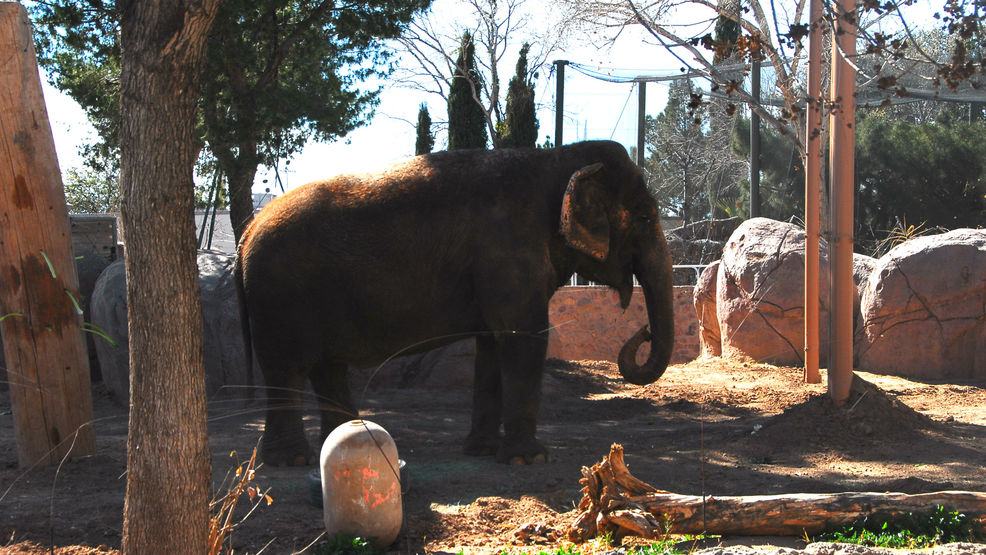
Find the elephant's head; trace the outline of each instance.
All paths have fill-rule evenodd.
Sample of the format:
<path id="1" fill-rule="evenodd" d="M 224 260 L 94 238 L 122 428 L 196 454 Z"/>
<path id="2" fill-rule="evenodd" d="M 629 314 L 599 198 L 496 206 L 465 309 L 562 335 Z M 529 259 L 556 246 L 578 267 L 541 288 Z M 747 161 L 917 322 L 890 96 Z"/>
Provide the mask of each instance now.
<path id="1" fill-rule="evenodd" d="M 645 325 L 624 344 L 618 359 L 620 372 L 628 382 L 639 385 L 649 384 L 660 378 L 669 363 L 674 342 L 673 289 L 671 260 L 661 225 L 657 204 L 647 189 L 642 174 L 619 144 L 608 142 L 573 145 L 585 151 L 579 154 L 580 159 L 592 161 L 571 175 L 563 198 L 561 214 L 561 232 L 569 246 L 578 252 L 575 271 L 587 278 L 610 286 L 618 291 L 622 308 L 628 307 L 633 291 L 633 276 L 637 277 L 644 292 L 650 331 Z M 646 340 L 651 343 L 650 355 L 642 365 L 636 362 L 636 352 Z"/>

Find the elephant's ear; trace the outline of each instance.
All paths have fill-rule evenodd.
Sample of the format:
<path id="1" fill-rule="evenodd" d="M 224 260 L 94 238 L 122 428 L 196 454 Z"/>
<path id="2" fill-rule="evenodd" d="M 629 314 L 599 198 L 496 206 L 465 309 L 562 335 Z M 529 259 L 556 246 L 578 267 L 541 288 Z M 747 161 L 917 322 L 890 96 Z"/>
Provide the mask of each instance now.
<path id="1" fill-rule="evenodd" d="M 610 238 L 610 226 L 606 212 L 606 204 L 599 184 L 593 177 L 603 169 L 603 163 L 596 163 L 579 170 L 572 175 L 563 198 L 560 221 L 560 230 L 569 245 L 599 261 L 603 261 L 608 257 Z"/>

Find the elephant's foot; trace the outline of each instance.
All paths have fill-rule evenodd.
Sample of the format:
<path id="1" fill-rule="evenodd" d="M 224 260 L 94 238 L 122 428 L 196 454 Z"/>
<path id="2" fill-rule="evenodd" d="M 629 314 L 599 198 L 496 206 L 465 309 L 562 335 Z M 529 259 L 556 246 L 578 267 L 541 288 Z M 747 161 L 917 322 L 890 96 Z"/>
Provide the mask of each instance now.
<path id="1" fill-rule="evenodd" d="M 265 465 L 278 467 L 293 466 L 310 466 L 316 463 L 315 457 L 309 445 L 305 442 L 302 444 L 296 442 L 292 444 L 287 444 L 283 442 L 267 442 L 266 440 L 262 442 L 261 455 Z"/>
<path id="2" fill-rule="evenodd" d="M 463 452 L 468 456 L 491 456 L 496 455 L 500 447 L 501 439 L 499 435 L 483 435 L 471 433 L 465 440 Z"/>
<path id="3" fill-rule="evenodd" d="M 497 462 L 515 465 L 544 464 L 549 462 L 549 456 L 546 448 L 534 439 L 517 443 L 502 443 L 496 454 L 496 458 Z"/>

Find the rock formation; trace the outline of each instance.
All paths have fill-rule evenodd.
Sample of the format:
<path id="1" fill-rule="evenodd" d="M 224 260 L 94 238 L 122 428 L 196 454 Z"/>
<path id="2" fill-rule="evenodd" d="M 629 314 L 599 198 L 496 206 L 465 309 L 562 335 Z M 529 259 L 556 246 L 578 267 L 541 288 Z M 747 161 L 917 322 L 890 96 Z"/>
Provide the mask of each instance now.
<path id="1" fill-rule="evenodd" d="M 943 234 L 913 238 L 893 248 L 878 261 L 867 282 L 861 304 L 863 328 L 857 338 L 858 366 L 869 371 L 932 379 L 980 377 L 986 376 L 986 339 L 984 327 L 986 314 L 986 230 L 960 229 Z"/>
<path id="2" fill-rule="evenodd" d="M 715 261 L 704 269 L 699 277 L 693 292 L 694 306 L 698 320 L 701 354 L 708 356 L 721 356 L 721 338 L 716 307 L 717 279 L 720 262 Z"/>
<path id="3" fill-rule="evenodd" d="M 231 255 L 210 251 L 200 251 L 198 255 L 199 279 L 203 313 L 203 325 L 207 392 L 210 397 L 225 389 L 235 396 L 243 396 L 247 393 L 244 387 L 249 384 L 246 373 L 246 352 L 244 348 L 232 271 L 233 259 Z M 97 281 L 93 294 L 92 311 L 92 322 L 107 334 L 113 342 L 98 338 L 95 343 L 104 382 L 116 400 L 125 404 L 129 397 L 129 360 L 125 270 L 123 260 L 118 260 L 107 267 Z M 253 365 L 255 376 L 252 382 L 256 388 L 263 384 L 257 367 Z"/>
<path id="4" fill-rule="evenodd" d="M 804 309 L 804 264 L 805 232 L 796 225 L 763 218 L 754 218 L 741 223 L 726 244 L 717 274 L 716 308 L 721 336 L 722 357 L 742 358 L 782 365 L 803 365 Z M 825 281 L 820 279 L 820 312 L 823 319 L 828 318 L 829 296 Z M 821 246 L 820 275 L 827 275 L 828 266 L 827 246 L 823 240 Z M 820 347 L 824 358 L 828 341 L 827 329 L 820 331 Z"/>

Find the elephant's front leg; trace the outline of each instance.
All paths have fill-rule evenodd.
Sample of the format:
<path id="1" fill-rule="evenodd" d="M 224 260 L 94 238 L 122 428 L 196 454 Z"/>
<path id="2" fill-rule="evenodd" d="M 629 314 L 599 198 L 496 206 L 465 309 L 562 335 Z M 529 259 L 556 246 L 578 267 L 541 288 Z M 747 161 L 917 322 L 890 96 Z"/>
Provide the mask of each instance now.
<path id="1" fill-rule="evenodd" d="M 502 381 L 495 337 L 491 334 L 478 336 L 476 340 L 476 350 L 473 395 L 473 408 L 471 429 L 464 446 L 464 454 L 472 456 L 496 455 L 500 446 L 501 438 Z"/>
<path id="2" fill-rule="evenodd" d="M 539 410 L 542 376 L 547 347 L 547 333 L 528 332 L 501 336 L 497 340 L 497 350 L 502 380 L 502 414 L 504 435 L 496 456 L 498 461 L 513 464 L 531 464 L 548 462 L 547 450 L 536 438 L 537 419 Z"/>

